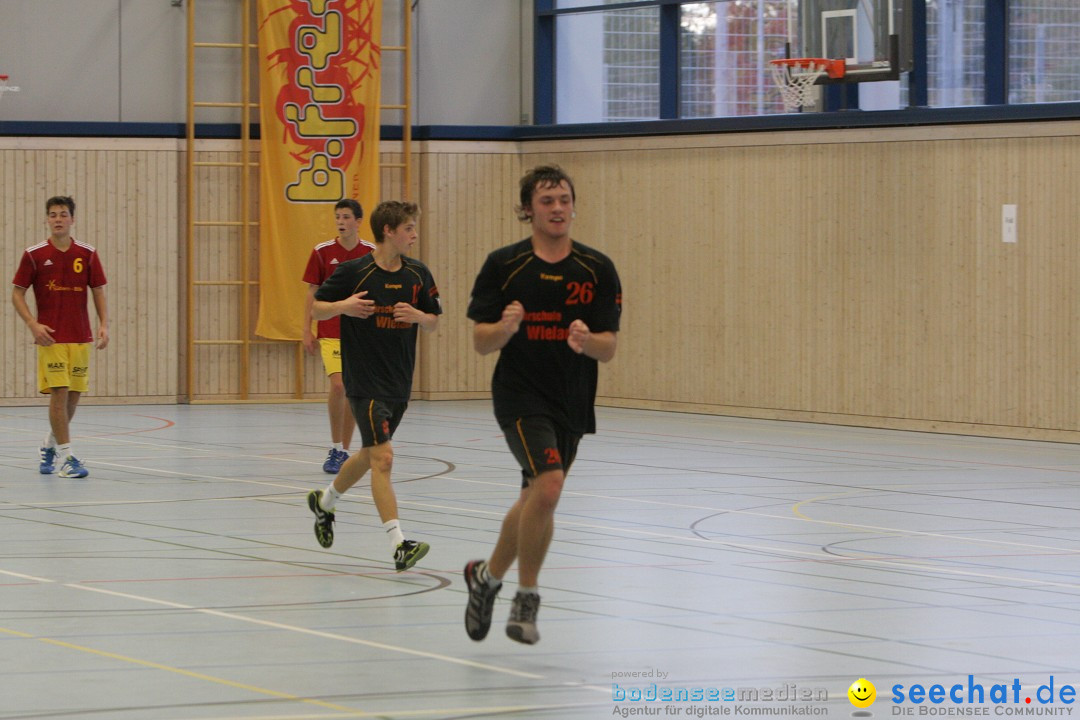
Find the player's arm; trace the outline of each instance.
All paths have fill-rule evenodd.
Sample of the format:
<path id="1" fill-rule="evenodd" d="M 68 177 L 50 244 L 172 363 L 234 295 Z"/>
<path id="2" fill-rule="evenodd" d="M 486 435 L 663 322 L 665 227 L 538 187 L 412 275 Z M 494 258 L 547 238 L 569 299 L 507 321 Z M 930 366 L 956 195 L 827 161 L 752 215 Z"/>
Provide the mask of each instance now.
<path id="1" fill-rule="evenodd" d="M 312 326 L 314 321 L 313 311 L 314 297 L 319 286 L 309 284 L 307 293 L 305 299 L 305 306 L 304 323 L 302 341 L 305 351 L 312 355 L 316 353 L 317 344 L 315 336 L 312 330 Z"/>
<path id="2" fill-rule="evenodd" d="M 474 326 L 474 348 L 482 356 L 502 349 L 519 330 L 525 312 L 521 303 L 515 300 L 505 307 L 499 321 L 492 323 L 477 322 Z"/>
<path id="3" fill-rule="evenodd" d="M 423 330 L 427 332 L 433 332 L 436 328 L 438 324 L 438 315 L 431 313 L 427 313 L 405 302 L 400 302 L 394 305 L 393 317 L 395 321 L 416 324 Z"/>
<path id="4" fill-rule="evenodd" d="M 374 301 L 365 298 L 367 291 L 361 291 L 339 301 L 326 301 L 315 299 L 313 303 L 312 314 L 316 320 L 324 320 L 341 315 L 364 319 L 370 317 L 374 310 Z"/>
<path id="5" fill-rule="evenodd" d="M 95 345 L 96 349 L 103 349 L 107 346 L 109 341 L 107 305 L 104 286 L 90 288 L 94 302 L 95 308 L 98 318 L 98 332 L 97 341 Z"/>
<path id="6" fill-rule="evenodd" d="M 573 321 L 569 327 L 567 342 L 576 353 L 583 354 L 600 362 L 607 362 L 614 358 L 617 346 L 617 333 L 610 331 L 593 333 L 582 320 L 578 319 Z"/>
<path id="7" fill-rule="evenodd" d="M 26 324 L 33 335 L 35 344 L 46 346 L 54 344 L 54 340 L 51 335 L 54 329 L 38 322 L 30 310 L 25 298 L 27 289 L 16 285 L 13 289 L 12 302 L 19 316 Z"/>

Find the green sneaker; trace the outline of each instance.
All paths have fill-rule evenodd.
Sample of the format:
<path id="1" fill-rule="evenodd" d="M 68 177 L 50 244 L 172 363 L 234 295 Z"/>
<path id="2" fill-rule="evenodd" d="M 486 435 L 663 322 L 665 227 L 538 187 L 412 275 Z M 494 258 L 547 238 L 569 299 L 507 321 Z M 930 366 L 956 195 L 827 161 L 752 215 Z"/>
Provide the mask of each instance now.
<path id="1" fill-rule="evenodd" d="M 427 543 L 405 540 L 397 546 L 394 556 L 395 562 L 395 567 L 397 572 L 402 572 L 411 568 L 422 558 L 428 553 L 430 547 Z"/>

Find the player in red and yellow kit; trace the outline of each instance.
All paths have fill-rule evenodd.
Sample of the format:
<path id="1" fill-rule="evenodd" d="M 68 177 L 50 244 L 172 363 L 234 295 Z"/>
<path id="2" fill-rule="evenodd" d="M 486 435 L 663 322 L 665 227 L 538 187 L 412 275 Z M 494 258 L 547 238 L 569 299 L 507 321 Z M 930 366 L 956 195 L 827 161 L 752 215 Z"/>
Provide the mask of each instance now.
<path id="1" fill-rule="evenodd" d="M 27 249 L 23 255 L 13 281 L 12 301 L 18 313 L 30 330 L 37 348 L 39 392 L 50 394 L 49 416 L 51 432 L 41 446 L 39 471 L 43 474 L 54 473 L 56 458 L 63 462 L 58 476 L 68 478 L 85 478 L 89 473 L 71 450 L 69 426 L 82 393 L 88 389 L 89 348 L 91 343 L 102 350 L 109 342 L 107 309 L 104 290 L 106 278 L 96 249 L 73 238 L 70 233 L 75 220 L 75 203 L 71 197 L 57 196 L 46 201 L 47 225 L 51 233 L 48 239 Z M 87 306 L 87 289 L 93 297 L 98 320 L 96 344 L 90 324 Z M 32 313 L 26 301 L 26 291 L 33 287 L 37 314 Z"/>
<path id="2" fill-rule="evenodd" d="M 344 199 L 335 204 L 335 219 L 339 237 L 319 244 L 313 250 L 302 279 L 310 286 L 306 297 L 303 345 L 308 353 L 314 355 L 318 349 L 321 353 L 324 368 L 331 385 L 327 401 L 331 435 L 331 446 L 323 465 L 324 472 L 336 474 L 347 459 L 355 424 L 343 385 L 340 337 L 340 317 L 318 321 L 316 334 L 312 333 L 313 318 L 312 313 L 315 292 L 334 272 L 341 263 L 362 257 L 373 250 L 374 246 L 360 239 L 358 231 L 363 212 L 360 203 L 352 199 Z"/>

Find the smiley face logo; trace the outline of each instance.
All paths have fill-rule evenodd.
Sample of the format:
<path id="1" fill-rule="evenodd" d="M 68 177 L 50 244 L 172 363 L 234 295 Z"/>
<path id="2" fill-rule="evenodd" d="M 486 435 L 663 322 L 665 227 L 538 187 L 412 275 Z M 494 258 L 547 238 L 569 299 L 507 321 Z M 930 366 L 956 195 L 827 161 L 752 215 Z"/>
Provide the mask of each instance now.
<path id="1" fill-rule="evenodd" d="M 848 690 L 848 697 L 853 706 L 860 708 L 866 708 L 873 704 L 876 699 L 876 688 L 872 683 L 864 678 L 860 678 L 851 685 Z"/>

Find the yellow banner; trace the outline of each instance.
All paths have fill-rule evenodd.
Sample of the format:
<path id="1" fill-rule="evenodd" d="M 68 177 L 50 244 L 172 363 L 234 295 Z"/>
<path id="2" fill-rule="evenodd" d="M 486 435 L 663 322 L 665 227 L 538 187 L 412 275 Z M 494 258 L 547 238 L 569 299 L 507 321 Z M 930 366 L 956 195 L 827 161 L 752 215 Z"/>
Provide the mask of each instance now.
<path id="1" fill-rule="evenodd" d="M 336 235 L 333 206 L 338 200 L 352 197 L 361 203 L 365 214 L 360 233 L 362 238 L 373 241 L 366 219 L 379 199 L 379 114 L 381 54 L 382 0 L 258 0 L 260 75 L 261 160 L 258 336 L 294 341 L 301 339 L 307 286 L 300 280 L 313 246 Z"/>

